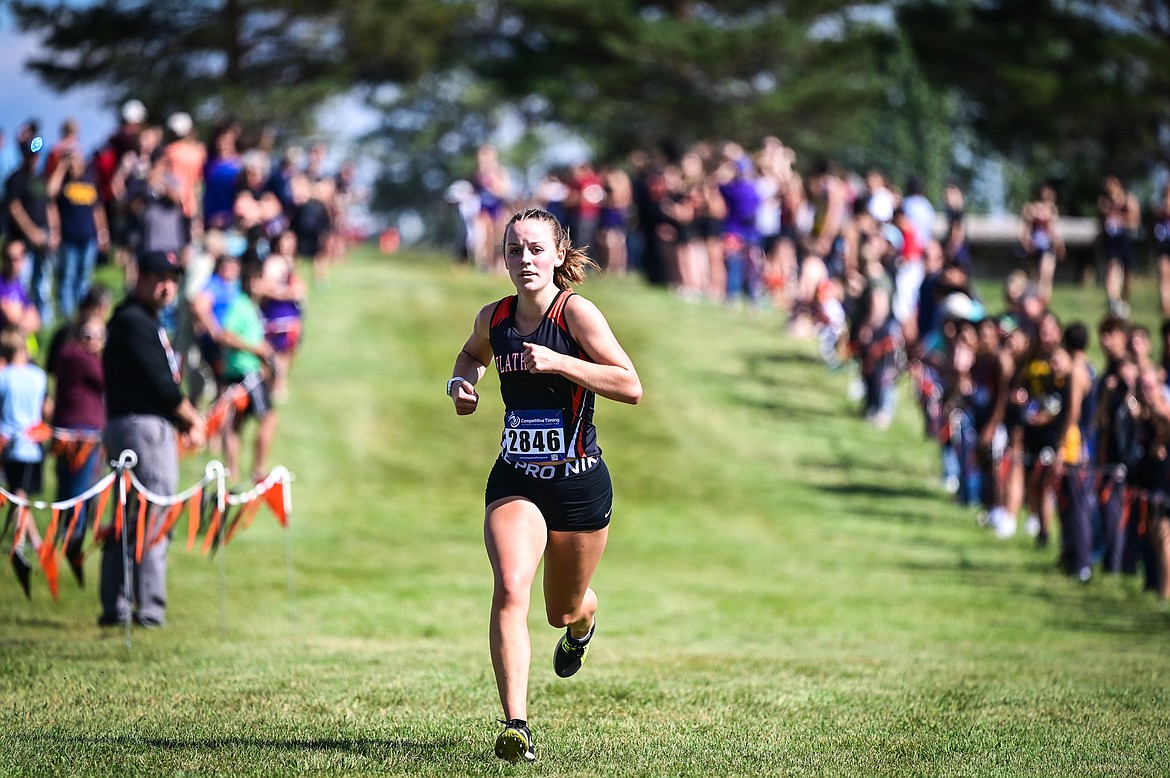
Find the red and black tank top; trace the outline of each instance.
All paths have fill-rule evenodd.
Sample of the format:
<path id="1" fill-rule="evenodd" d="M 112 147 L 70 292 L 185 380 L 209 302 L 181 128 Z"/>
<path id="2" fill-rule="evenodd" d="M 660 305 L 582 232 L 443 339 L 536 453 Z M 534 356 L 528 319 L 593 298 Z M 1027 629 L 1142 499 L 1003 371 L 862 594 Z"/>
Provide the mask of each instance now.
<path id="1" fill-rule="evenodd" d="M 511 461 L 530 461 L 551 462 L 600 455 L 593 419 L 595 399 L 594 393 L 560 375 L 531 373 L 523 367 L 523 343 L 532 343 L 578 359 L 592 361 L 570 333 L 565 317 L 565 307 L 573 292 L 560 290 L 534 331 L 527 334 L 519 333 L 515 326 L 516 295 L 506 297 L 497 303 L 491 319 L 489 338 L 500 383 L 505 412 L 502 448 L 504 457 Z"/>

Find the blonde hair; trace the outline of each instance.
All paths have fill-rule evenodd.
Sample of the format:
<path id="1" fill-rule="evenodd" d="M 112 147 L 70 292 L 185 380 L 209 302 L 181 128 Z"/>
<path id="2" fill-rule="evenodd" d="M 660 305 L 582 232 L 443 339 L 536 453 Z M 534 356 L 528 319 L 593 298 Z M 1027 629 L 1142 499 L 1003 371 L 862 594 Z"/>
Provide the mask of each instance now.
<path id="1" fill-rule="evenodd" d="M 24 333 L 17 327 L 10 325 L 0 330 L 0 358 L 9 363 L 13 362 L 27 347 L 26 339 Z"/>
<path id="2" fill-rule="evenodd" d="M 505 228 L 505 242 L 508 227 L 518 222 L 531 220 L 546 222 L 549 226 L 558 252 L 564 251 L 564 262 L 554 270 L 554 284 L 561 289 L 571 289 L 572 285 L 584 282 L 589 269 L 600 271 L 599 265 L 590 258 L 586 252 L 586 247 L 574 246 L 568 231 L 553 214 L 538 208 L 530 208 L 518 212 L 509 220 Z M 504 249 L 506 257 L 506 243 Z"/>

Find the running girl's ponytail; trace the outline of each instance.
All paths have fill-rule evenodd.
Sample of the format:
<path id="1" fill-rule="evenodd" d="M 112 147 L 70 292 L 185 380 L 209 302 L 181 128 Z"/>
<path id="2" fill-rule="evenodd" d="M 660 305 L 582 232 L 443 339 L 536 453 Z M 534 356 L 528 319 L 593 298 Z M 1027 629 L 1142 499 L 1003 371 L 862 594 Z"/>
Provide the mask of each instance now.
<path id="1" fill-rule="evenodd" d="M 510 219 L 505 228 L 505 236 L 508 227 L 519 221 L 534 220 L 546 222 L 550 227 L 558 251 L 564 250 L 565 256 L 563 264 L 555 269 L 553 282 L 559 289 L 571 289 L 572 285 L 585 282 L 587 271 L 591 269 L 600 271 L 599 265 L 588 256 L 584 247 L 574 246 L 570 237 L 569 232 L 553 214 L 538 208 L 521 210 Z"/>

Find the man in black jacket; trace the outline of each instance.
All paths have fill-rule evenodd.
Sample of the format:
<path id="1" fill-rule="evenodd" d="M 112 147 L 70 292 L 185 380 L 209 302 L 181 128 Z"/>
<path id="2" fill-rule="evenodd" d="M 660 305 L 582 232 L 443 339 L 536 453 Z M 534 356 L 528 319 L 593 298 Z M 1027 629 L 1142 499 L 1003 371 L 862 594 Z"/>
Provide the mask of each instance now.
<path id="1" fill-rule="evenodd" d="M 107 343 L 103 357 L 108 418 L 104 443 L 112 458 L 129 449 L 138 455 L 134 473 L 145 488 L 161 496 L 175 493 L 178 479 L 178 431 L 189 445 L 198 446 L 204 442 L 204 419 L 181 391 L 178 360 L 158 319 L 159 312 L 175 300 L 181 268 L 175 253 L 152 252 L 140 257 L 138 279 L 130 295 L 115 311 L 109 323 Z M 166 594 L 166 559 L 169 537 L 151 546 L 152 538 L 144 538 L 142 560 L 136 560 L 136 512 L 128 510 L 123 526 L 127 541 L 110 536 L 103 549 L 100 594 L 103 610 L 98 623 L 104 626 L 125 625 L 131 618 L 142 626 L 160 626 L 165 622 Z M 131 565 L 131 591 L 126 591 L 125 564 Z"/>

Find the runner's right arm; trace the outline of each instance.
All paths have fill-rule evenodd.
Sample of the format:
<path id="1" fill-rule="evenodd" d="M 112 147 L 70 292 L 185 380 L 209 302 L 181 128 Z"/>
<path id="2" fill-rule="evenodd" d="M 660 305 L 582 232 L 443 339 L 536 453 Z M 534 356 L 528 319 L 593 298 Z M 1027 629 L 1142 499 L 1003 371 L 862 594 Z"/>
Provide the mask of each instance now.
<path id="1" fill-rule="evenodd" d="M 487 305 L 477 314 L 471 334 L 455 360 L 447 393 L 453 399 L 457 415 L 469 415 L 476 410 L 479 398 L 474 387 L 483 376 L 492 358 L 492 352 L 489 334 L 491 318 L 495 305 Z"/>

